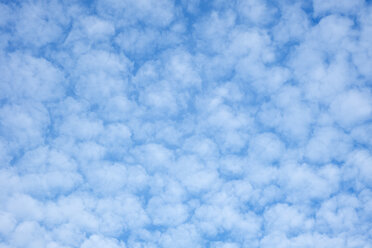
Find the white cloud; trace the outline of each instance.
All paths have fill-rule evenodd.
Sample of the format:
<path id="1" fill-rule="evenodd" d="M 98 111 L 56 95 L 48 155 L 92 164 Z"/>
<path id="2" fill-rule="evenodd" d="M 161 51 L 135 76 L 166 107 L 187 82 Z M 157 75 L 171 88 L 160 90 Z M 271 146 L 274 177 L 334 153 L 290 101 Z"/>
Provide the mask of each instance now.
<path id="1" fill-rule="evenodd" d="M 355 150 L 349 154 L 346 164 L 344 168 L 345 171 L 344 176 L 346 180 L 355 180 L 355 186 L 353 187 L 361 187 L 362 185 L 369 186 L 371 185 L 371 174 L 370 172 L 371 168 L 370 163 L 371 165 L 372 158 L 370 152 L 366 150 Z M 362 181 L 363 183 L 361 186 L 358 181 Z"/>
<path id="2" fill-rule="evenodd" d="M 310 108 L 302 98 L 300 89 L 298 87 L 290 86 L 283 86 L 276 96 L 275 94 L 271 102 L 263 103 L 258 115 L 261 124 L 273 128 L 274 128 L 281 134 L 291 141 L 300 142 L 307 140 L 310 130 L 310 126 L 313 121 L 314 109 Z"/>
<path id="3" fill-rule="evenodd" d="M 86 1 L 36 1 L 15 3 L 3 2 L 0 6 L 0 248 L 37 247 L 58 248 L 81 247 L 149 247 L 370 247 L 372 196 L 371 116 L 372 10 L 369 1 L 318 1 L 306 2 L 253 0 L 245 1 L 104 0 L 96 2 Z"/>
<path id="4" fill-rule="evenodd" d="M 13 53 L 1 58 L 2 64 L 0 67 L 3 82 L 0 86 L 1 91 L 0 96 L 3 98 L 15 99 L 13 100 L 17 101 L 29 99 L 39 101 L 51 101 L 60 99 L 65 93 L 64 86 L 65 86 L 63 73 L 51 63 L 45 59 L 31 56 L 27 54 Z"/>
<path id="5" fill-rule="evenodd" d="M 351 232 L 355 230 L 359 218 L 356 210 L 354 209 L 359 206 L 359 202 L 357 198 L 353 196 L 343 195 L 339 195 L 324 202 L 319 210 L 316 215 L 317 219 L 317 225 L 319 225 L 319 230 L 324 231 L 328 230 L 334 233 L 338 233 L 341 231 Z"/>
<path id="6" fill-rule="evenodd" d="M 44 140 L 44 133 L 50 121 L 47 111 L 43 105 L 36 104 L 32 105 L 28 105 L 7 105 L 3 106 L 0 110 L 0 115 L 1 135 L 7 139 L 9 143 L 9 147 L 13 152 L 17 152 L 17 148 L 23 148 L 27 147 L 28 149 L 36 147 L 38 145 L 43 144 Z"/>
<path id="7" fill-rule="evenodd" d="M 18 225 L 14 232 L 13 234 L 12 232 L 11 245 L 14 247 L 24 247 L 26 246 L 32 248 L 42 247 L 46 247 L 48 240 L 50 240 L 47 233 L 37 222 L 31 221 L 26 221 Z"/>
<path id="8" fill-rule="evenodd" d="M 122 47 L 125 52 L 129 54 L 138 56 L 145 55 L 151 52 L 157 47 L 158 39 L 161 34 L 156 29 L 152 29 L 148 28 L 143 30 L 141 30 L 134 28 L 130 28 L 122 32 L 116 37 L 115 42 L 121 47 Z"/>
<path id="9" fill-rule="evenodd" d="M 84 248 L 97 248 L 101 247 L 114 248 L 124 248 L 126 247 L 124 243 L 111 238 L 107 238 L 97 235 L 92 235 L 88 238 L 90 239 L 85 240 L 81 246 L 79 247 Z"/>
<path id="10" fill-rule="evenodd" d="M 271 164 L 277 162 L 285 151 L 285 147 L 283 143 L 274 134 L 270 133 L 265 133 L 255 136 L 257 137 L 252 137 L 252 138 L 249 144 L 248 151 L 248 152 L 252 158 L 253 159 L 257 161 L 262 161 Z"/>
<path id="11" fill-rule="evenodd" d="M 345 160 L 345 156 L 352 148 L 351 139 L 344 133 L 336 128 L 324 127 L 315 129 L 313 136 L 309 141 L 306 148 L 305 155 L 306 158 L 310 159 L 310 161 L 321 163 L 327 163 L 333 160 L 337 161 L 341 161 Z"/>
<path id="12" fill-rule="evenodd" d="M 81 20 L 82 26 L 88 37 L 91 38 L 100 39 L 114 35 L 115 29 L 112 23 L 102 20 L 94 16 L 87 16 Z"/>
<path id="13" fill-rule="evenodd" d="M 371 95 L 369 91 L 364 91 L 350 90 L 337 96 L 330 106 L 330 111 L 332 115 L 338 123 L 345 127 L 349 127 L 354 125 L 359 124 L 371 118 L 372 110 L 372 99 Z"/>
<path id="14" fill-rule="evenodd" d="M 175 16 L 174 5 L 172 1 L 167 0 L 153 1 L 155 0 L 128 1 L 124 2 L 115 0 L 107 0 L 98 2 L 97 6 L 98 12 L 102 15 L 106 17 L 113 18 L 118 21 L 117 25 L 130 24 L 136 24 L 136 22 L 143 22 L 147 24 L 161 27 L 169 25 Z"/>
<path id="15" fill-rule="evenodd" d="M 274 27 L 273 31 L 274 35 L 274 39 L 280 42 L 286 43 L 287 42 L 293 41 L 297 42 L 302 40 L 306 31 L 308 31 L 310 27 L 309 19 L 305 11 L 302 9 L 300 3 L 294 5 L 288 6 L 284 4 L 282 6 L 282 16 L 280 22 Z"/>
<path id="16" fill-rule="evenodd" d="M 71 115 L 66 118 L 62 124 L 61 123 L 60 130 L 61 134 L 81 140 L 89 140 L 98 136 L 103 130 L 103 126 L 101 122 L 99 121 L 90 120 L 86 118 L 82 118 L 77 116 Z"/>
<path id="17" fill-rule="evenodd" d="M 76 80 L 75 90 L 76 94 L 94 103 L 98 101 L 102 98 L 109 98 L 119 93 L 124 91 L 126 87 L 127 77 L 131 65 L 127 58 L 123 55 L 119 55 L 104 51 L 97 50 L 82 55 L 77 61 L 74 73 Z"/>
<path id="18" fill-rule="evenodd" d="M 327 199 L 330 195 L 339 190 L 339 185 L 341 180 L 340 175 L 340 170 L 336 166 L 332 165 L 326 165 L 318 169 L 314 169 L 306 165 L 298 166 L 300 165 L 288 165 L 283 168 L 282 172 L 283 174 L 280 179 L 281 185 L 287 189 L 287 193 L 286 195 L 289 202 L 294 202 L 296 203 L 317 200 Z"/>
<path id="19" fill-rule="evenodd" d="M 21 8 L 17 12 L 18 17 L 15 25 L 16 37 L 18 40 L 26 46 L 34 45 L 35 46 L 42 46 L 49 43 L 58 41 L 63 35 L 64 29 L 67 25 L 70 17 L 66 14 L 62 5 L 56 1 L 49 2 L 51 3 L 33 2 L 25 2 L 21 4 Z"/>
<path id="20" fill-rule="evenodd" d="M 170 226 L 176 226 L 184 223 L 188 216 L 188 209 L 184 204 L 180 203 L 168 203 L 154 196 L 148 203 L 147 210 L 152 219 L 153 224 L 157 225 Z"/>
<path id="21" fill-rule="evenodd" d="M 349 1 L 345 0 L 338 1 L 328 0 L 323 1 L 321 0 L 315 0 L 313 4 L 314 10 L 314 15 L 319 16 L 319 15 L 323 15 L 331 13 L 348 14 L 355 14 L 353 13 L 360 11 L 362 7 L 363 9 L 364 3 L 364 1 L 362 0 Z"/>
<path id="22" fill-rule="evenodd" d="M 251 1 L 238 0 L 237 7 L 238 10 L 240 14 L 243 18 L 248 20 L 248 23 L 252 22 L 253 24 L 258 25 L 262 25 L 271 23 L 274 19 L 274 15 L 276 14 L 276 9 L 272 6 L 269 5 L 269 1 L 259 1 L 255 0 Z"/>
<path id="23" fill-rule="evenodd" d="M 8 6 L 4 4 L 1 4 L 0 7 L 0 15 L 1 17 L 0 22 L 0 26 L 5 26 L 12 20 L 11 7 Z"/>
<path id="24" fill-rule="evenodd" d="M 175 228 L 171 228 L 165 233 L 161 236 L 160 243 L 163 247 L 173 247 L 177 248 L 190 247 L 196 247 L 194 248 L 202 247 L 202 244 L 200 242 L 200 238 L 195 227 L 191 225 L 187 224 L 184 224 L 179 226 Z"/>
<path id="25" fill-rule="evenodd" d="M 8 236 L 14 229 L 16 225 L 16 221 L 12 214 L 5 212 L 1 212 L 0 215 L 0 234 L 3 236 Z"/>
<path id="26" fill-rule="evenodd" d="M 300 232 L 304 230 L 311 230 L 314 224 L 314 220 L 308 219 L 306 215 L 294 207 L 289 206 L 285 204 L 278 204 L 273 206 L 266 210 L 264 214 L 265 224 L 265 231 L 269 233 L 274 232 L 283 232 L 289 235 L 295 235 Z"/>
<path id="27" fill-rule="evenodd" d="M 236 243 L 228 242 L 214 242 L 212 246 L 211 244 L 211 247 L 216 248 L 236 248 L 240 246 Z"/>

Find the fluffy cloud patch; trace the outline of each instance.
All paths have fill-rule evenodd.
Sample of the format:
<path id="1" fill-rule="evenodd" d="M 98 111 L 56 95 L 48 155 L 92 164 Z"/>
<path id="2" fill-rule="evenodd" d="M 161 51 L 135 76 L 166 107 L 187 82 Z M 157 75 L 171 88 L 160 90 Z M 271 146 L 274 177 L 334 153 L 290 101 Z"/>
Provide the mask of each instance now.
<path id="1" fill-rule="evenodd" d="M 372 102 L 371 98 L 372 66 L 372 4 L 366 0 L 271 1 L 267 0 L 199 1 L 150 0 L 46 1 L 0 2 L 0 248 L 45 247 L 49 248 L 94 247 L 122 248 L 131 247 L 205 247 L 227 248 L 248 247 L 371 247 L 372 212 Z"/>

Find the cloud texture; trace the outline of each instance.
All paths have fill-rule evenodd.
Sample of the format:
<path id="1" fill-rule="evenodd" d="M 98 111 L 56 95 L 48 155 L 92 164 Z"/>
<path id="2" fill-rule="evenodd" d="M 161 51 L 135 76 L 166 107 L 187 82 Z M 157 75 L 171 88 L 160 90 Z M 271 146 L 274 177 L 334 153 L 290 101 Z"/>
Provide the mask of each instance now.
<path id="1" fill-rule="evenodd" d="M 242 0 L 225 1 L 188 0 L 153 0 L 45 1 L 29 0 L 23 1 L 0 1 L 0 248 L 90 248 L 213 247 L 217 248 L 254 247 L 268 247 L 370 248 L 372 243 L 372 7 L 370 0 L 327 0 L 300 1 Z"/>

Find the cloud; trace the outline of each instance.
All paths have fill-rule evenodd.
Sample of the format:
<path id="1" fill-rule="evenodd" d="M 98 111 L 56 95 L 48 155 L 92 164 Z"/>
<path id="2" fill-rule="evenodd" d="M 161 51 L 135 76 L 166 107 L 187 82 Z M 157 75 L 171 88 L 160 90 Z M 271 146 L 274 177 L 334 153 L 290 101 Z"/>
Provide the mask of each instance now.
<path id="1" fill-rule="evenodd" d="M 372 215 L 371 92 L 372 72 L 372 9 L 370 1 L 268 1 L 264 0 L 204 1 L 145 0 L 135 1 L 35 1 L 0 2 L 0 248 L 45 247 L 49 248 L 92 247 L 126 248 L 133 247 L 370 247 Z"/>
<path id="2" fill-rule="evenodd" d="M 88 240 L 84 241 L 84 242 L 81 246 L 81 248 L 96 247 L 118 248 L 124 248 L 126 247 L 124 243 L 120 242 L 120 243 L 114 239 L 105 238 L 97 235 L 91 235 Z"/>
<path id="3" fill-rule="evenodd" d="M 16 102 L 20 100 L 23 101 L 27 99 L 38 101 L 51 101 L 61 99 L 64 95 L 65 91 L 64 87 L 65 85 L 63 72 L 62 72 L 46 59 L 34 57 L 28 54 L 24 54 L 15 52 L 2 57 L 2 63 L 1 70 L 3 77 L 3 82 L 0 87 L 2 92 L 0 97 L 11 99 Z"/>
<path id="4" fill-rule="evenodd" d="M 336 97 L 336 99 L 331 103 L 330 108 L 331 113 L 339 124 L 345 127 L 352 126 L 365 121 L 368 120 L 371 115 L 372 111 L 372 106 L 371 95 L 368 90 L 362 91 L 350 90 Z"/>
<path id="5" fill-rule="evenodd" d="M 104 16 L 109 18 L 114 21 L 118 21 L 116 25 L 124 25 L 137 24 L 137 22 L 143 22 L 151 26 L 152 25 L 162 27 L 167 26 L 173 19 L 175 15 L 174 4 L 172 1 L 166 0 L 155 1 L 151 0 L 150 1 L 146 0 L 136 1 L 123 2 L 115 0 L 106 0 L 104 1 L 98 2 L 97 7 L 98 13 Z"/>
<path id="6" fill-rule="evenodd" d="M 330 0 L 325 1 L 315 0 L 313 5 L 314 7 L 314 15 L 318 16 L 321 15 L 332 13 L 347 14 L 354 14 L 360 10 L 363 6 L 365 3 L 364 1 L 360 0 L 349 2 L 351 1 L 328 1 Z"/>
<path id="7" fill-rule="evenodd" d="M 16 10 L 17 16 L 15 26 L 15 39 L 23 45 L 26 46 L 34 46 L 38 47 L 55 42 L 63 38 L 64 30 L 68 24 L 69 20 L 69 16 L 65 12 L 63 7 L 58 1 L 53 1 L 49 3 L 35 2 L 26 2 L 22 3 L 20 9 Z"/>

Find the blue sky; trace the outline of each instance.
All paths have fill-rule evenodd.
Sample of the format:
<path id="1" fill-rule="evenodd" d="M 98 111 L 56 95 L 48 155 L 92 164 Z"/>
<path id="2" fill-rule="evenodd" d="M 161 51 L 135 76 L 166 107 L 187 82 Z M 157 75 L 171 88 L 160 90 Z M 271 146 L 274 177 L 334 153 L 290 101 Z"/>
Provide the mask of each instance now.
<path id="1" fill-rule="evenodd" d="M 201 247 L 226 248 L 248 247 L 277 248 L 371 248 L 372 240 L 372 6 L 370 1 L 356 0 L 271 1 L 257 0 L 208 1 L 204 0 L 164 0 L 36 1 L 0 1 L 0 248 L 103 248 Z"/>

